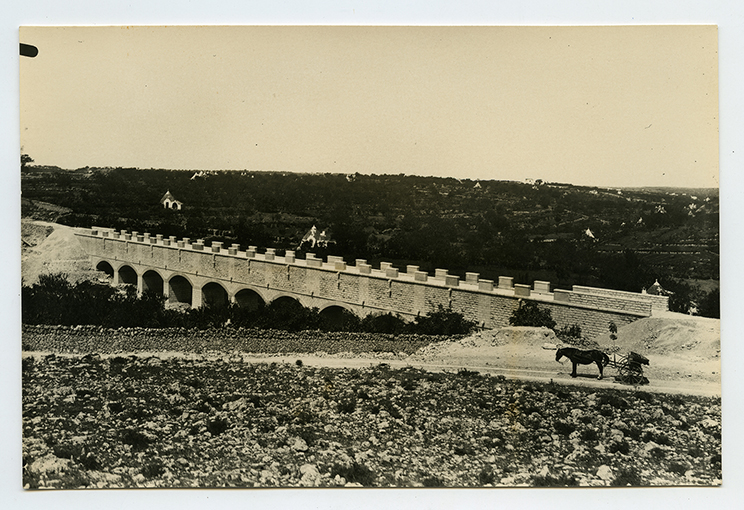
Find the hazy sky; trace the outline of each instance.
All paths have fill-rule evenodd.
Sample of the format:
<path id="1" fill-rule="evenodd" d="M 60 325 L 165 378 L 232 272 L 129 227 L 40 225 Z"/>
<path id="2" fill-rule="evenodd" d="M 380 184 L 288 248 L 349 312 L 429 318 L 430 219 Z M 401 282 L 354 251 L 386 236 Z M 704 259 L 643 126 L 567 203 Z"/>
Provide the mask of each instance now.
<path id="1" fill-rule="evenodd" d="M 280 170 L 297 172 L 390 173 L 519 180 L 527 178 L 605 186 L 718 186 L 718 125 L 717 32 L 714 26 L 637 26 L 625 27 L 23 27 L 19 39 L 40 49 L 37 58 L 21 58 L 21 144 L 37 163 L 72 168 L 87 166 L 130 166 L 143 168 Z"/>

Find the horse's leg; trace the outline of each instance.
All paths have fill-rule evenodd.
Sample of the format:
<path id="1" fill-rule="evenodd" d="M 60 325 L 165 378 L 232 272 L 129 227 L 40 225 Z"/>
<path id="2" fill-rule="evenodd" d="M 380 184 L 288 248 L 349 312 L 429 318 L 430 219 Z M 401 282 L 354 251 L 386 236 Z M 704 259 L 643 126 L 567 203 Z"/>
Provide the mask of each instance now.
<path id="1" fill-rule="evenodd" d="M 577 367 L 578 363 L 572 361 L 573 369 L 571 376 L 572 377 L 574 378 L 577 377 Z"/>
<path id="2" fill-rule="evenodd" d="M 603 377 L 603 367 L 601 363 L 602 362 L 598 360 L 596 363 L 599 369 L 599 374 L 598 378 L 600 381 Z"/>

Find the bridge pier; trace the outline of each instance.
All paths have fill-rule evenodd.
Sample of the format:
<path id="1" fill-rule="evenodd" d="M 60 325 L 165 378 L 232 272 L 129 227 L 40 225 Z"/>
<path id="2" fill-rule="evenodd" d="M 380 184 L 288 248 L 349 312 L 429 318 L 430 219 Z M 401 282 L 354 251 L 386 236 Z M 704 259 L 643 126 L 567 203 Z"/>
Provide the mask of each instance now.
<path id="1" fill-rule="evenodd" d="M 191 303 L 192 308 L 200 308 L 203 303 L 202 288 L 197 285 L 192 286 L 192 305 Z"/>

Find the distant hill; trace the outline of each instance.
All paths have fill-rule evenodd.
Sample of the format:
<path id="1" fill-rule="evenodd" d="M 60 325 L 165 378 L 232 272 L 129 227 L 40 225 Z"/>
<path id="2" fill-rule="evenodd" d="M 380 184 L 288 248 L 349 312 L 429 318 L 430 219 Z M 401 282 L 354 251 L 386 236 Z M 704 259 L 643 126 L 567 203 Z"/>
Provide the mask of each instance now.
<path id="1" fill-rule="evenodd" d="M 332 252 L 351 261 L 360 257 L 374 263 L 384 260 L 400 265 L 415 264 L 428 271 L 441 267 L 463 276 L 466 271 L 480 272 L 482 279 L 510 275 L 522 284 L 542 279 L 564 288 L 573 284 L 598 285 L 637 292 L 659 279 L 669 288 L 682 281 L 719 280 L 719 190 L 664 188 L 601 188 L 558 183 L 481 180 L 395 175 L 296 174 L 287 172 L 193 171 L 83 168 L 78 171 L 27 171 L 22 174 L 23 217 L 51 219 L 70 226 L 104 225 L 116 228 L 274 248 L 281 250 L 296 249 L 303 235 L 313 226 L 330 231 L 336 244 Z M 168 190 L 184 207 L 179 211 L 164 209 L 159 201 Z"/>

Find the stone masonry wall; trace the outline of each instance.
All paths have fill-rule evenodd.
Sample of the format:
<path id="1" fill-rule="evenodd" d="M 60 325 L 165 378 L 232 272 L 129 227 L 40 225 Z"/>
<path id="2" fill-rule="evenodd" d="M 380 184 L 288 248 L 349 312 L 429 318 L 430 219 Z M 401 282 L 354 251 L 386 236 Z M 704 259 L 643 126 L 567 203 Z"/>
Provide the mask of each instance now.
<path id="1" fill-rule="evenodd" d="M 514 285 L 511 277 L 500 277 L 498 282 L 480 279 L 477 273 L 469 273 L 464 281 L 440 268 L 432 276 L 422 272 L 414 265 L 402 270 L 383 262 L 380 268 L 372 268 L 362 259 L 350 266 L 339 257 L 329 257 L 326 262 L 309 253 L 305 259 L 295 259 L 294 252 L 287 252 L 285 257 L 276 256 L 273 248 L 261 253 L 253 246 L 243 251 L 236 245 L 226 248 L 217 243 L 207 247 L 199 240 L 167 238 L 145 234 L 94 227 L 75 232 L 94 266 L 103 261 L 109 263 L 116 272 L 124 266 L 131 266 L 140 280 L 146 271 L 156 271 L 164 281 L 164 293 L 168 293 L 168 282 L 175 276 L 182 276 L 192 284 L 194 295 L 201 296 L 201 287 L 212 282 L 220 284 L 231 299 L 242 289 L 251 289 L 269 301 L 281 296 L 294 297 L 307 306 L 342 306 L 360 315 L 390 312 L 409 318 L 436 310 L 440 306 L 453 309 L 484 328 L 507 327 L 509 318 L 521 300 L 533 300 L 550 310 L 559 327 L 578 324 L 589 337 L 607 332 L 610 320 L 620 326 L 666 308 L 666 301 L 643 294 L 576 286 L 571 290 L 551 290 L 549 282 L 534 282 L 534 286 Z M 193 305 L 201 305 L 200 296 Z"/>

